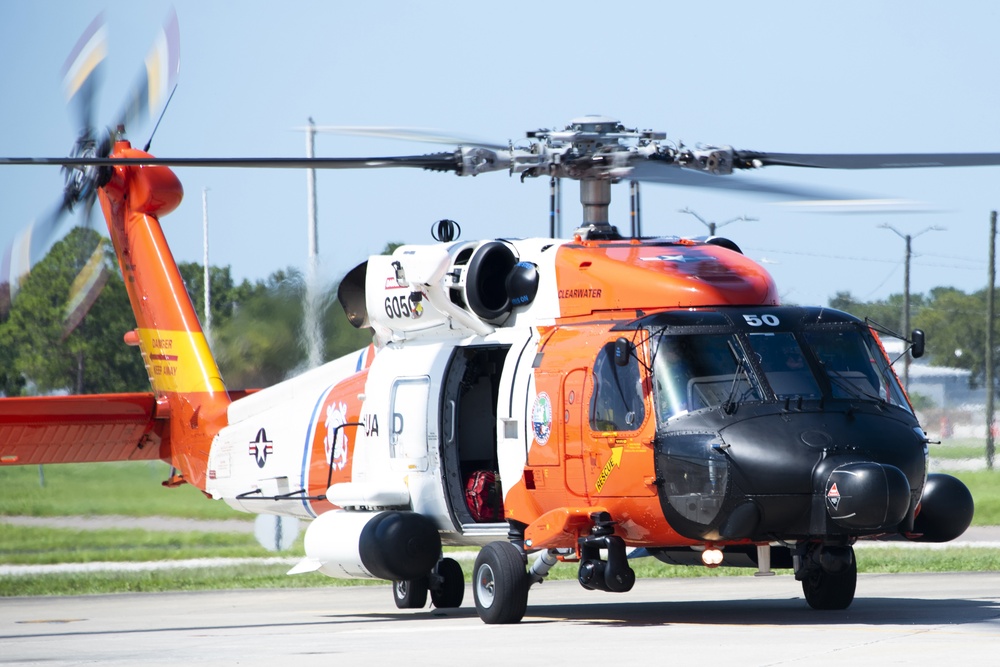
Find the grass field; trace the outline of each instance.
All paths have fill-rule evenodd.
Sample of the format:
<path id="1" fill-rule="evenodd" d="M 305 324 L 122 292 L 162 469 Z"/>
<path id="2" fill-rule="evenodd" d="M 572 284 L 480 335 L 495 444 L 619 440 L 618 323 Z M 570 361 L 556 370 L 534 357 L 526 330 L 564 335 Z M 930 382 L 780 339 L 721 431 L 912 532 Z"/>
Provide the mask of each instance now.
<path id="1" fill-rule="evenodd" d="M 75 516 L 110 515 L 252 520 L 254 516 L 236 512 L 221 502 L 209 500 L 192 487 L 164 488 L 160 484 L 170 470 L 160 462 L 49 466 L 44 468 L 44 486 L 38 467 L 0 467 L 0 515 Z M 0 523 L 0 565 L 21 565 L 115 561 L 129 562 L 215 558 L 275 556 L 258 545 L 252 534 L 147 531 L 128 529 L 88 530 L 7 525 Z M 97 572 L 0 576 L 0 596 L 239 588 L 325 587 L 365 583 L 335 580 L 316 574 L 289 577 L 287 564 L 244 564 L 230 567 L 192 568 L 134 572 Z M 1000 549 L 952 548 L 942 550 L 882 547 L 877 549 L 859 549 L 858 559 L 860 572 L 959 571 L 1000 570 Z M 956 473 L 969 485 L 977 504 L 976 525 L 1000 525 L 1000 472 L 981 471 Z M 750 569 L 667 566 L 651 558 L 632 561 L 639 577 L 725 576 L 753 574 Z M 551 578 L 575 578 L 577 569 L 572 565 L 560 565 L 551 572 Z M 279 555 L 294 559 L 303 555 L 301 535 L 296 545 Z M 472 563 L 463 564 L 468 579 Z"/>

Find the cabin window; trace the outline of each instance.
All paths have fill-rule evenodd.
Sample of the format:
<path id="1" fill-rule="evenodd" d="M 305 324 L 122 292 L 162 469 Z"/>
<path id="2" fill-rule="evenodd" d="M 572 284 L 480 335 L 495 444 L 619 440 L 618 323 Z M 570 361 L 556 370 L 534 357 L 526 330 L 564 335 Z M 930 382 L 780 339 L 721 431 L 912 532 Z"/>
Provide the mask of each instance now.
<path id="1" fill-rule="evenodd" d="M 642 388 L 642 379 L 637 359 L 631 354 L 625 366 L 617 366 L 614 361 L 615 356 L 614 343 L 609 343 L 603 346 L 597 357 L 594 367 L 594 388 L 590 406 L 590 425 L 594 431 L 636 431 L 645 420 L 645 407 Z"/>

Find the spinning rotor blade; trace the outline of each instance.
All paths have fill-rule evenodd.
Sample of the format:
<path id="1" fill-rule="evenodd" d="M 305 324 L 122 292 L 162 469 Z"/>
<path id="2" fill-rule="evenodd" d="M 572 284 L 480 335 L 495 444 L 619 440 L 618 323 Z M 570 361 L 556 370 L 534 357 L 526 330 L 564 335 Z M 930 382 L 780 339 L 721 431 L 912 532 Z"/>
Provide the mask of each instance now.
<path id="1" fill-rule="evenodd" d="M 687 169 L 675 164 L 652 160 L 637 163 L 627 178 L 631 180 L 681 186 L 729 190 L 759 194 L 779 195 L 808 200 L 831 200 L 844 199 L 846 195 L 826 190 L 776 182 L 767 182 L 737 177 L 719 175 Z"/>
<path id="2" fill-rule="evenodd" d="M 502 151 L 509 150 L 509 144 L 499 144 L 468 137 L 445 133 L 439 130 L 419 128 L 366 126 L 315 126 L 312 130 L 319 132 L 355 136 L 362 136 L 428 143 L 433 143 L 479 147 Z"/>
<path id="3" fill-rule="evenodd" d="M 439 153 L 423 155 L 376 157 L 339 158 L 278 157 L 214 158 L 116 158 L 112 157 L 104 158 L 71 157 L 63 158 L 0 158 L 0 165 L 49 165 L 70 167 L 131 165 L 137 166 L 202 167 L 319 169 L 351 169 L 403 167 L 420 168 L 436 171 L 460 171 L 462 164 L 462 155 L 454 153 Z"/>
<path id="4" fill-rule="evenodd" d="M 736 151 L 737 158 L 750 162 L 755 162 L 763 166 L 786 166 L 839 169 L 878 169 L 989 166 L 1000 165 L 1000 153 L 937 153 L 915 154 L 812 154 L 768 153 L 749 151 Z"/>
<path id="5" fill-rule="evenodd" d="M 147 112 L 152 118 L 166 102 L 175 86 L 179 74 L 180 56 L 180 42 L 178 20 L 175 10 L 171 10 L 163 27 L 145 60 L 145 67 L 141 72 L 117 115 L 112 127 L 132 127 Z"/>
<path id="6" fill-rule="evenodd" d="M 61 227 L 65 214 L 71 210 L 69 205 L 64 201 L 55 206 L 47 215 L 34 221 L 19 232 L 5 249 L 0 262 L 0 317 L 5 317 L 23 279 L 29 274 L 32 267 L 40 261 L 61 236 Z"/>
<path id="7" fill-rule="evenodd" d="M 86 29 L 68 56 L 61 71 L 66 98 L 78 122 L 79 131 L 69 158 L 46 162 L 63 166 L 65 181 L 62 200 L 48 215 L 37 219 L 18 233 L 0 258 L 0 320 L 6 316 L 23 280 L 67 231 L 63 221 L 66 214 L 82 206 L 84 226 L 89 227 L 100 178 L 99 166 L 106 163 L 111 147 L 109 133 L 97 133 L 94 125 L 96 93 L 101 81 L 102 64 L 107 54 L 107 31 L 103 14 L 99 14 Z M 175 85 L 179 68 L 179 31 L 176 13 L 172 11 L 145 62 L 145 66 L 115 119 L 115 127 L 135 124 L 145 113 L 154 114 L 162 107 Z M 70 294 L 67 335 L 79 323 L 96 299 L 108 276 L 99 246 L 93 253 L 77 277 Z"/>
<path id="8" fill-rule="evenodd" d="M 78 137 L 90 136 L 93 127 L 94 99 L 97 89 L 100 84 L 101 66 L 107 54 L 107 30 L 104 20 L 103 14 L 99 14 L 86 29 L 67 58 L 61 70 L 64 89 L 68 104 L 75 109 L 75 113 L 78 117 Z"/>

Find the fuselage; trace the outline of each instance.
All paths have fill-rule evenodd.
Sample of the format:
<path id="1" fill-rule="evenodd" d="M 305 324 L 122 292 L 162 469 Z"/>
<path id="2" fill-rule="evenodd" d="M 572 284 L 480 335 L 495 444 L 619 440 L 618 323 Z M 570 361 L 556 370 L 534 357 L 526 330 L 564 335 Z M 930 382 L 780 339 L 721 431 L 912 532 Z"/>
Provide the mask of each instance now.
<path id="1" fill-rule="evenodd" d="M 911 523 L 926 473 L 926 440 L 874 333 L 856 318 L 830 309 L 779 307 L 773 282 L 764 270 L 736 252 L 713 245 L 678 240 L 575 242 L 534 240 L 402 247 L 390 257 L 372 257 L 364 268 L 364 307 L 354 304 L 359 322 L 375 331 L 373 346 L 231 404 L 228 425 L 213 441 L 206 491 L 242 510 L 312 518 L 335 508 L 368 511 L 411 510 L 433 518 L 445 542 L 478 544 L 507 535 L 510 524 L 520 528 L 536 548 L 574 548 L 581 518 L 598 508 L 614 516 L 617 532 L 632 546 L 661 547 L 712 542 L 733 543 L 894 532 Z M 517 303 L 495 298 L 497 274 L 506 279 L 514 266 L 527 267 L 534 292 Z M 844 508 L 874 504 L 891 505 L 878 520 L 844 518 Z M 871 497 L 872 474 L 893 490 Z"/>

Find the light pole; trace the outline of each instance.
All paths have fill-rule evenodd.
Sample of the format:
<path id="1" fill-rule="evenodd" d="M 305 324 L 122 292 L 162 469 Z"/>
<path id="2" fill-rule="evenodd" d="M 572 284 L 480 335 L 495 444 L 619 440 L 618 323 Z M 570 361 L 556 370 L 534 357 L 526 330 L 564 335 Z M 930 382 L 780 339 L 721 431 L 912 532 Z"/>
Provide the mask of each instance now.
<path id="1" fill-rule="evenodd" d="M 211 302 L 210 274 L 209 261 L 209 231 L 207 187 L 203 187 L 202 205 L 203 213 L 203 266 L 204 298 L 204 332 L 207 338 L 211 343 L 211 333 L 212 323 L 210 306 Z"/>
<path id="2" fill-rule="evenodd" d="M 720 228 L 734 222 L 743 221 L 749 222 L 756 221 L 758 219 L 745 216 L 740 216 L 727 221 L 720 223 L 706 221 L 697 213 L 687 208 L 679 209 L 679 212 L 693 215 L 708 228 L 710 236 L 715 236 L 717 228 Z"/>
<path id="3" fill-rule="evenodd" d="M 986 427 L 987 432 L 986 449 L 986 459 L 987 469 L 993 470 L 995 454 L 995 442 L 993 430 L 994 410 L 994 331 L 996 268 L 995 264 L 997 224 L 997 213 L 994 209 L 990 216 L 989 260 L 988 273 L 987 304 L 987 326 L 985 360 L 986 388 L 987 395 L 986 402 Z"/>
<path id="4" fill-rule="evenodd" d="M 905 240 L 904 279 L 904 305 L 902 326 L 903 330 L 901 336 L 910 336 L 910 262 L 912 254 L 912 240 L 929 231 L 944 231 L 944 227 L 936 226 L 930 226 L 915 234 L 905 234 L 887 223 L 878 226 L 890 230 Z M 909 392 L 909 371 L 911 355 L 907 353 L 904 357 L 903 382 L 905 391 Z"/>
<path id="5" fill-rule="evenodd" d="M 315 169 L 307 169 L 308 252 L 304 312 L 304 325 L 307 350 L 308 368 L 316 368 L 322 363 L 321 334 L 319 318 L 318 269 L 318 234 Z M 315 156 L 314 143 L 316 129 L 313 119 L 309 116 L 306 131 L 306 156 L 311 159 Z"/>

